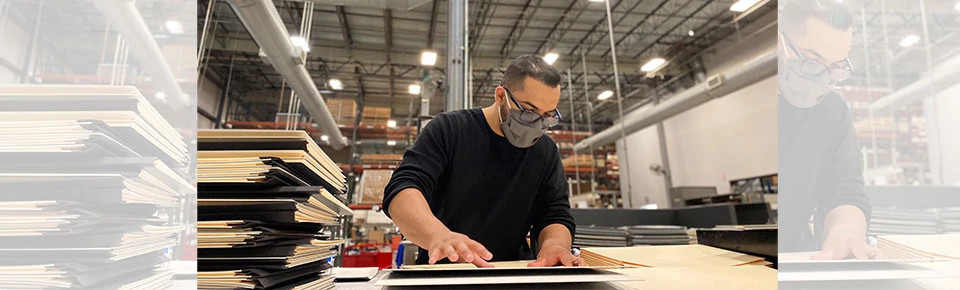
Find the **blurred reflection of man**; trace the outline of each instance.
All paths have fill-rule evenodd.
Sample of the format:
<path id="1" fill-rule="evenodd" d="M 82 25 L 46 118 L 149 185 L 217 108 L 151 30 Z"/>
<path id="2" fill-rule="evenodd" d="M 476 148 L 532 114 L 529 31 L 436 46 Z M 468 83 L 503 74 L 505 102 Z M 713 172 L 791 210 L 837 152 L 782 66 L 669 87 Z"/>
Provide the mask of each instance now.
<path id="1" fill-rule="evenodd" d="M 879 252 L 866 243 L 866 232 L 871 208 L 864 190 L 861 155 L 847 104 L 833 89 L 835 85 L 849 77 L 852 67 L 848 57 L 851 46 L 853 18 L 846 9 L 834 1 L 793 0 L 784 4 L 778 25 L 779 53 L 778 57 L 779 117 L 779 248 L 780 252 L 819 251 L 812 259 L 875 258 Z M 808 225 L 812 216 L 813 230 Z"/>

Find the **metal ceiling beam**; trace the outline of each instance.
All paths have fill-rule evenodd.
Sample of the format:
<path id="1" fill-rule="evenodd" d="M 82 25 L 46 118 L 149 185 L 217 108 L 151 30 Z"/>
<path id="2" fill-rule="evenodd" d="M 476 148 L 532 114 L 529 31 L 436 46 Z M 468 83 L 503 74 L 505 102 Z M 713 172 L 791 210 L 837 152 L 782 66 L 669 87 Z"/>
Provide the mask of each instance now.
<path id="1" fill-rule="evenodd" d="M 578 41 L 576 46 L 571 49 L 566 55 L 573 55 L 587 40 L 599 27 L 606 23 L 606 16 L 604 13 L 604 16 L 596 22 L 580 41 Z M 614 11 L 624 2 L 621 0 L 611 6 L 611 10 Z M 606 0 L 611 1 L 613 0 Z"/>
<path id="2" fill-rule="evenodd" d="M 352 47 L 353 43 L 352 35 L 351 35 L 348 21 L 344 6 L 339 5 L 335 7 L 341 29 L 342 36 L 344 41 L 344 47 L 348 49 Z"/>
<path id="3" fill-rule="evenodd" d="M 393 100 L 394 76 L 394 68 L 391 61 L 392 39 L 393 30 L 392 27 L 392 10 L 386 9 L 384 11 L 384 32 L 385 52 L 386 64 L 389 68 L 389 76 L 388 83 L 390 90 L 390 96 L 391 101 Z"/>
<path id="4" fill-rule="evenodd" d="M 574 6 L 583 2 L 579 0 L 571 0 L 570 4 L 566 8 L 560 18 L 549 31 L 547 35 L 535 51 L 538 54 L 545 54 L 542 50 L 549 41 L 557 42 L 560 41 L 578 19 L 584 13 L 585 9 L 579 9 L 574 17 L 570 21 L 567 17 Z M 558 29 L 564 22 L 569 23 L 565 29 L 561 30 L 558 36 L 553 35 L 558 31 Z"/>
<path id="5" fill-rule="evenodd" d="M 613 29 L 619 26 L 621 22 L 625 19 L 635 17 L 632 14 L 633 10 L 645 1 L 642 0 L 638 0 L 631 6 L 627 10 L 620 18 L 615 20 L 612 24 Z M 586 53 L 587 54 L 600 43 L 604 41 L 609 33 L 611 29 L 609 29 L 598 37 L 596 41 L 595 41 L 587 48 Z"/>
<path id="6" fill-rule="evenodd" d="M 706 1 L 699 7 L 698 7 L 696 11 L 684 18 L 684 21 L 679 22 L 675 25 L 669 29 L 662 35 L 652 42 L 637 54 L 633 56 L 633 59 L 636 59 L 642 55 L 651 48 L 667 36 L 671 35 L 674 31 L 688 20 L 690 16 L 697 14 L 710 4 L 711 4 L 711 1 Z"/>
<path id="7" fill-rule="evenodd" d="M 439 0 L 434 0 L 432 4 L 431 13 L 429 22 L 429 26 L 427 42 L 427 48 L 432 50 L 435 35 L 436 25 L 438 10 Z"/>
<path id="8" fill-rule="evenodd" d="M 540 0 L 527 0 L 526 4 L 523 8 L 520 15 L 516 20 L 512 28 L 500 50 L 500 55 L 505 58 L 509 58 L 518 41 L 522 36 L 527 26 L 533 17 L 540 3 Z M 532 11 L 528 10 L 532 7 Z M 532 2 L 536 1 L 536 3 Z"/>
<path id="9" fill-rule="evenodd" d="M 645 18 L 640 21 L 634 26 L 626 33 L 621 36 L 615 43 L 616 48 L 626 39 L 631 35 L 644 24 L 651 18 L 651 16 L 661 9 L 670 0 L 665 0 L 659 3 L 657 7 L 655 7 L 652 14 L 648 14 Z M 606 57 L 606 55 L 611 51 L 609 47 L 602 55 L 602 57 Z"/>

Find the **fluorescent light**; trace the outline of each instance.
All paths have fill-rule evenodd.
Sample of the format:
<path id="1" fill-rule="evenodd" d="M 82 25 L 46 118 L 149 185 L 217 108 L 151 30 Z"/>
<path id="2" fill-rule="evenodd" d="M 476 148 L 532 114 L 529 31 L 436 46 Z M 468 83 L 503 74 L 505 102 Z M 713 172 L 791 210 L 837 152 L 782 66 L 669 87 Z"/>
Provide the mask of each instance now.
<path id="1" fill-rule="evenodd" d="M 550 52 L 552 53 L 548 53 L 543 57 L 544 61 L 551 65 L 559 58 L 559 55 L 556 53 Z"/>
<path id="2" fill-rule="evenodd" d="M 167 30 L 170 34 L 182 34 L 184 33 L 184 29 L 182 24 L 178 21 L 174 20 L 169 20 L 165 22 L 165 26 Z"/>
<path id="3" fill-rule="evenodd" d="M 730 10 L 736 12 L 743 12 L 749 9 L 760 1 L 761 0 L 739 0 L 730 6 Z"/>
<path id="4" fill-rule="evenodd" d="M 421 65 L 428 66 L 433 66 L 436 64 L 437 58 L 437 53 L 434 51 L 423 51 L 421 55 Z"/>
<path id="5" fill-rule="evenodd" d="M 333 90 L 341 90 L 343 89 L 343 85 L 341 81 L 338 79 L 330 79 L 329 82 L 330 85 Z"/>
<path id="6" fill-rule="evenodd" d="M 411 84 L 410 86 L 409 84 L 408 92 L 413 95 L 419 95 L 421 91 L 421 86 L 418 84 Z"/>
<path id="7" fill-rule="evenodd" d="M 915 44 L 920 40 L 919 36 L 911 34 L 902 39 L 898 44 L 902 47 L 907 47 L 911 46 Z"/>
<path id="8" fill-rule="evenodd" d="M 695 36 L 695 32 L 693 30 L 689 30 L 688 33 L 688 35 L 692 37 Z"/>
<path id="9" fill-rule="evenodd" d="M 613 91 L 609 90 L 606 90 L 599 94 L 597 98 L 599 99 L 597 100 L 605 100 L 609 98 L 613 95 Z"/>
<path id="10" fill-rule="evenodd" d="M 291 36 L 290 39 L 292 44 L 296 47 L 300 47 L 303 51 L 308 52 L 310 51 L 310 47 L 306 40 L 302 37 L 300 36 Z"/>
<path id="11" fill-rule="evenodd" d="M 157 92 L 155 95 L 156 98 L 160 100 L 165 100 L 165 93 L 163 92 Z"/>
<path id="12" fill-rule="evenodd" d="M 954 7 L 955 10 L 960 11 L 960 1 L 958 1 L 956 5 Z"/>
<path id="13" fill-rule="evenodd" d="M 328 141 L 329 139 L 330 138 L 326 135 L 322 135 L 320 139 L 323 141 Z"/>
<path id="14" fill-rule="evenodd" d="M 604 0 L 589 0 L 589 2 L 604 2 Z"/>
<path id="15" fill-rule="evenodd" d="M 396 141 L 392 140 L 389 140 L 385 143 L 389 146 L 394 146 L 396 145 Z"/>
<path id="16" fill-rule="evenodd" d="M 641 71 L 646 72 L 652 72 L 658 70 L 663 67 L 666 63 L 666 60 L 662 58 L 657 57 L 650 60 L 642 66 L 640 67 Z"/>
<path id="17" fill-rule="evenodd" d="M 388 120 L 387 125 L 387 127 L 394 128 L 397 126 L 397 122 L 394 120 Z"/>

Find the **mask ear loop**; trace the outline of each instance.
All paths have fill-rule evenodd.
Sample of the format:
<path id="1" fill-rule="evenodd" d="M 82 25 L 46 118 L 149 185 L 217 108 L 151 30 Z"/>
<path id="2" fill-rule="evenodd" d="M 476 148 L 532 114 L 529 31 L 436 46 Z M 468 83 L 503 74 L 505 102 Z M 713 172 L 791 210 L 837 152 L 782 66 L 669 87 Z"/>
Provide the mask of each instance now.
<path id="1" fill-rule="evenodd" d="M 498 112 L 498 119 L 502 125 L 502 122 L 503 124 L 501 109 L 500 110 L 500 105 L 497 106 Z M 499 84 L 498 87 L 501 87 Z"/>

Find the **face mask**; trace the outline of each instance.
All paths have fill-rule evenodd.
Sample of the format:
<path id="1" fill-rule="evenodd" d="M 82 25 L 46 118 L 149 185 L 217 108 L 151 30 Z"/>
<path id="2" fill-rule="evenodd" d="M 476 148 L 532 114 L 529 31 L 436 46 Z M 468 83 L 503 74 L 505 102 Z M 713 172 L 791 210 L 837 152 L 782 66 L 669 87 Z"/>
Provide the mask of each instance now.
<path id="1" fill-rule="evenodd" d="M 509 143 L 518 148 L 527 148 L 532 146 L 546 133 L 541 122 L 530 123 L 526 123 L 520 120 L 521 111 L 507 108 L 508 114 L 505 121 L 498 105 L 498 116 L 501 122 L 500 126 L 505 137 Z"/>
<path id="2" fill-rule="evenodd" d="M 823 73 L 814 77 L 803 76 L 800 72 L 801 61 L 794 59 L 787 59 L 784 64 L 785 68 L 780 69 L 779 80 L 780 93 L 791 105 L 801 108 L 809 108 L 815 106 L 821 102 L 824 96 L 832 90 L 834 84 L 830 79 L 829 73 Z"/>

